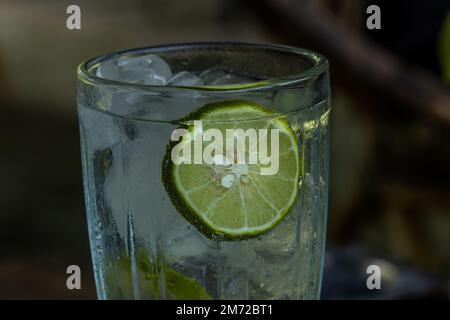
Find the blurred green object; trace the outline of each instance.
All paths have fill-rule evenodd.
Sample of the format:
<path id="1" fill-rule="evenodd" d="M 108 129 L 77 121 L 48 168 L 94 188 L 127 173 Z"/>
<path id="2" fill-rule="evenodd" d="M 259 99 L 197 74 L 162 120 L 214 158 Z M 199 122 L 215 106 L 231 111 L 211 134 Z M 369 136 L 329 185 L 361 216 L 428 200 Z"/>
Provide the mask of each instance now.
<path id="1" fill-rule="evenodd" d="M 444 78 L 446 82 L 450 83 L 450 12 L 449 12 L 442 28 L 440 36 L 439 49 L 440 60 L 442 68 Z"/>

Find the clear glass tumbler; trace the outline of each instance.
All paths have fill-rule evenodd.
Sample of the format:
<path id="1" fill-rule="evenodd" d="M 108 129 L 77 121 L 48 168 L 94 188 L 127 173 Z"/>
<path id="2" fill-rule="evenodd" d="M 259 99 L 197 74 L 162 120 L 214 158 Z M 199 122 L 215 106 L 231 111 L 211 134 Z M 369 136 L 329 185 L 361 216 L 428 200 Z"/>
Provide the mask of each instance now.
<path id="1" fill-rule="evenodd" d="M 199 43 L 162 46 L 128 50 L 94 58 L 81 64 L 78 69 L 78 101 L 85 199 L 91 247 L 98 297 L 103 299 L 319 299 L 325 241 L 328 189 L 330 90 L 327 60 L 320 55 L 307 50 L 284 46 L 237 43 Z M 264 175 L 245 163 L 248 159 L 238 164 L 221 163 L 175 165 L 169 155 L 173 149 L 175 131 L 182 128 L 191 133 L 194 120 L 204 120 L 204 127 L 215 128 L 224 133 L 226 128 L 278 128 L 278 170 L 276 175 Z M 149 55 L 155 55 L 166 61 L 173 74 L 186 70 L 193 74 L 231 80 L 211 85 L 163 85 L 147 84 L 132 78 L 129 73 L 116 73 L 115 79 L 107 79 L 98 69 L 113 61 L 134 67 L 136 78 L 143 77 L 139 64 L 128 63 Z M 205 167 L 216 174 L 204 178 Z"/>

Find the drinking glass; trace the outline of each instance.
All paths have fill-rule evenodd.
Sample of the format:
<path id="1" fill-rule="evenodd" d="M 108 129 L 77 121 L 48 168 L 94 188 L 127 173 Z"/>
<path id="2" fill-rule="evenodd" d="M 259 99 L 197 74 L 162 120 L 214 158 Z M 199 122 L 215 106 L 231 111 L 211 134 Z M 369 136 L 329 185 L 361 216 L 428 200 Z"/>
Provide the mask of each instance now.
<path id="1" fill-rule="evenodd" d="M 319 299 L 324 255 L 328 192 L 330 92 L 327 60 L 319 54 L 306 50 L 287 46 L 239 43 L 197 43 L 159 46 L 128 50 L 100 56 L 84 62 L 79 66 L 77 99 L 80 129 L 84 190 L 92 257 L 98 298 L 104 299 Z M 233 106 L 215 123 L 232 122 L 234 127 L 248 127 L 254 122 L 260 125 L 264 120 L 281 127 L 280 132 L 290 135 L 290 147 L 279 143 L 280 171 L 288 159 L 298 161 L 299 173 L 285 178 L 286 184 L 256 183 L 255 190 L 263 189 L 261 201 L 248 197 L 245 209 L 232 201 L 224 200 L 222 214 L 241 212 L 258 220 L 266 207 L 276 207 L 285 194 L 293 193 L 289 209 L 265 230 L 250 234 L 243 231 L 234 238 L 202 227 L 192 212 L 186 214 L 170 193 L 174 185 L 164 170 L 175 129 L 189 128 L 185 121 L 206 118 L 197 111 L 213 106 L 220 111 L 222 106 Z M 172 75 L 187 71 L 193 75 L 213 78 L 209 85 L 181 84 L 169 85 L 146 83 L 138 78 L 148 76 L 138 62 L 149 55 L 162 58 L 170 67 Z M 115 78 L 109 78 L 99 71 L 104 66 L 118 61 L 135 69 L 131 72 L 115 72 Z M 260 106 L 262 118 L 246 117 L 241 105 Z M 248 181 L 245 177 L 236 182 L 234 176 L 217 180 L 214 189 Z M 201 191 L 207 206 L 214 195 L 211 186 Z M 190 177 L 193 182 L 202 177 L 194 170 Z M 298 157 L 282 158 L 288 152 Z M 238 116 L 233 115 L 232 110 L 237 110 Z"/>

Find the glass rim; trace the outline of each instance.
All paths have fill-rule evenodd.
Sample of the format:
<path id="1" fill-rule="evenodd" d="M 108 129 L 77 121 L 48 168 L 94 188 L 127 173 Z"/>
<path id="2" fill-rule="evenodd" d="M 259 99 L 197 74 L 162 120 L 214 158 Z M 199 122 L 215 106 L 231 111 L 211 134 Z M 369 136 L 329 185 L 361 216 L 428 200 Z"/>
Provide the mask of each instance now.
<path id="1" fill-rule="evenodd" d="M 186 90 L 226 92 L 230 91 L 234 92 L 242 90 L 259 90 L 276 86 L 293 84 L 307 80 L 320 75 L 328 70 L 328 62 L 326 58 L 319 53 L 306 49 L 284 45 L 259 43 L 241 42 L 189 42 L 185 43 L 166 44 L 136 48 L 121 50 L 96 56 L 79 63 L 77 70 L 77 76 L 78 80 L 90 85 L 99 86 L 114 86 L 149 91 L 171 91 Z M 243 84 L 222 85 L 208 86 L 179 86 L 153 85 L 128 82 L 103 78 L 96 75 L 90 70 L 95 64 L 117 56 L 136 53 L 153 53 L 182 50 L 186 50 L 198 48 L 207 48 L 209 47 L 222 48 L 237 47 L 249 47 L 259 49 L 273 50 L 275 51 L 289 53 L 308 58 L 313 64 L 304 71 L 281 77 L 276 77 L 265 80 L 260 80 Z"/>

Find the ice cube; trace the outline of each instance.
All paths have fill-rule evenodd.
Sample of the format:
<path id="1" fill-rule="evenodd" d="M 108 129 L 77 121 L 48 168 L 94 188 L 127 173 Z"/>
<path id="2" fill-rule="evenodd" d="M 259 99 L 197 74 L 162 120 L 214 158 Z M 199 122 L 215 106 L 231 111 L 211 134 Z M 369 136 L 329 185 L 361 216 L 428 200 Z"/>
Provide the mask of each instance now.
<path id="1" fill-rule="evenodd" d="M 309 108 L 313 105 L 313 91 L 310 85 L 306 85 L 302 87 L 292 88 L 283 88 L 279 90 L 275 93 L 274 100 L 275 105 L 278 110 L 287 113 Z"/>
<path id="2" fill-rule="evenodd" d="M 263 237 L 260 239 L 252 241 L 250 243 L 258 257 L 266 264 L 275 264 L 283 261 L 286 263 L 293 260 L 297 246 L 297 241 L 296 239 L 298 219 L 296 216 L 290 215 L 283 219 L 278 226 L 269 232 Z M 294 210 L 297 209 L 297 204 L 295 204 Z"/>
<path id="3" fill-rule="evenodd" d="M 114 125 L 112 117 L 106 115 L 99 111 L 93 109 L 81 107 L 79 114 L 81 125 L 83 129 L 87 132 L 85 134 L 89 136 L 89 140 L 88 147 L 93 151 L 98 149 L 102 149 L 116 144 L 121 138 L 121 133 L 117 131 Z"/>
<path id="4" fill-rule="evenodd" d="M 119 131 L 125 135 L 128 140 L 134 140 L 138 137 L 139 133 L 138 125 L 134 119 L 141 117 L 148 112 L 148 110 L 150 107 L 148 101 L 150 96 L 136 92 L 123 92 L 121 93 L 117 93 L 115 98 L 114 103 L 115 110 L 112 111 L 116 113 L 125 116 L 123 117 L 117 117 L 113 120 L 117 127 Z"/>
<path id="5" fill-rule="evenodd" d="M 178 73 L 170 79 L 167 85 L 178 86 L 200 86 L 204 85 L 204 81 L 199 77 L 191 73 L 186 71 L 183 71 Z"/>
<path id="6" fill-rule="evenodd" d="M 112 80 L 119 80 L 120 75 L 119 74 L 119 70 L 117 66 L 117 62 L 115 59 L 111 59 L 105 61 L 100 64 L 96 71 L 96 76 L 107 79 Z"/>
<path id="7" fill-rule="evenodd" d="M 151 55 L 146 55 L 131 57 L 121 57 L 117 59 L 111 59 L 100 64 L 99 68 L 97 70 L 97 75 L 107 79 L 135 83 L 154 85 L 166 85 L 168 81 L 172 78 L 172 72 L 168 64 L 161 58 L 155 55 L 149 54 Z"/>
<path id="8" fill-rule="evenodd" d="M 230 70 L 225 69 L 221 67 L 212 67 L 214 68 L 207 69 L 200 73 L 199 76 L 204 81 L 205 85 L 221 85 L 240 84 L 252 82 L 257 81 L 254 78 L 244 75 L 236 73 Z"/>

